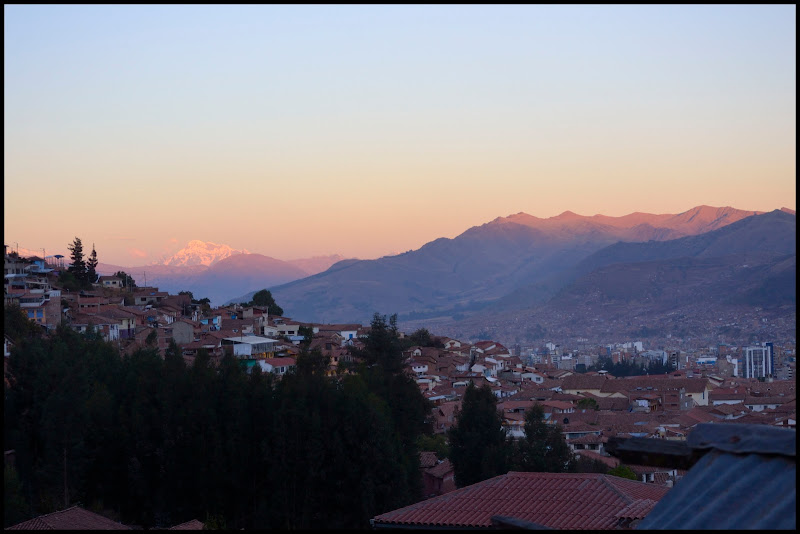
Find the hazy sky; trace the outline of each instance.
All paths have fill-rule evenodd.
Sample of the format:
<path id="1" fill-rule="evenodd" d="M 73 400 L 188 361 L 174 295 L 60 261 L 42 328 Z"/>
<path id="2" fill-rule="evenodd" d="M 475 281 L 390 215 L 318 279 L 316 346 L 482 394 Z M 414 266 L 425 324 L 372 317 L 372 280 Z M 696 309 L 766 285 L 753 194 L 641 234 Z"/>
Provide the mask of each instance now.
<path id="1" fill-rule="evenodd" d="M 741 6 L 344 5 L 134 6 L 4 5 L 4 240 L 13 247 L 63 252 L 75 236 L 96 247 L 101 263 L 146 265 L 198 238 L 283 259 L 337 253 L 350 257 L 371 258 L 418 248 L 436 237 L 454 237 L 470 227 L 521 211 L 544 218 L 569 210 L 580 214 L 679 213 L 701 204 L 765 211 L 796 205 L 796 5 Z"/>

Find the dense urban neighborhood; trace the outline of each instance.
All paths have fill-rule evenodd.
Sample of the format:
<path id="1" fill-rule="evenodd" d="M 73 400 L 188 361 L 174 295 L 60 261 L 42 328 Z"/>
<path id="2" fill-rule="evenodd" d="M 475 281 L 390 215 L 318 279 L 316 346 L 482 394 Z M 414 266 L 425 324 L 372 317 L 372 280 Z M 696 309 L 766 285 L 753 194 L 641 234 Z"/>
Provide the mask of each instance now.
<path id="1" fill-rule="evenodd" d="M 609 443 L 622 438 L 647 438 L 685 443 L 698 424 L 743 424 L 796 429 L 796 339 L 760 339 L 745 345 L 682 346 L 678 343 L 656 347 L 635 339 L 609 339 L 600 346 L 583 341 L 569 347 L 544 340 L 540 346 L 522 346 L 489 339 L 474 341 L 441 336 L 424 328 L 404 333 L 378 315 L 371 325 L 313 323 L 285 316 L 266 290 L 268 298 L 213 308 L 187 291 L 172 295 L 155 287 L 138 287 L 124 272 L 113 276 L 94 276 L 81 287 L 65 288 L 63 274 L 68 268 L 61 258 L 21 257 L 6 250 L 4 364 L 7 401 L 19 377 L 13 363 L 18 344 L 27 342 L 9 333 L 9 309 L 36 324 L 45 338 L 65 328 L 113 347 L 123 359 L 146 350 L 165 359 L 179 357 L 189 370 L 201 359 L 203 366 L 223 372 L 232 357 L 248 375 L 256 371 L 276 382 L 298 374 L 298 362 L 311 353 L 323 356 L 325 379 L 334 381 L 353 373 L 374 350 L 376 324 L 397 338 L 403 377 L 414 383 L 427 403 L 429 430 L 425 441 L 417 443 L 418 498 L 395 501 L 413 507 L 470 486 L 487 498 L 511 483 L 524 487 L 530 501 L 549 495 L 556 480 L 585 507 L 604 499 L 620 501 L 614 508 L 589 514 L 564 506 L 562 515 L 573 523 L 551 523 L 552 528 L 632 528 L 686 476 L 687 468 L 628 463 L 609 453 Z M 472 408 L 478 392 L 490 392 L 502 434 L 512 441 L 524 442 L 534 412 L 546 428 L 556 429 L 568 449 L 572 472 L 546 467 L 539 472 L 502 471 L 466 484 L 467 477 L 450 448 L 462 415 Z M 66 499 L 44 515 L 42 505 L 17 516 L 19 529 L 59 523 L 71 528 L 135 528 L 119 510 L 113 522 L 104 508 Z M 367 508 L 372 528 L 408 525 L 464 527 L 510 526 L 496 518 L 469 519 L 469 502 L 450 514 L 430 507 L 424 521 L 389 509 Z M 147 528 L 199 528 L 223 524 L 222 516 L 188 517 L 175 513 L 167 520 L 157 514 L 136 519 Z M 6 474 L 20 456 L 31 457 L 31 452 L 8 447 L 9 438 L 6 431 Z M 228 517 L 228 526 L 246 527 L 255 523 Z M 300 529 L 319 523 L 299 521 L 282 525 Z M 276 448 L 269 453 L 279 462 L 283 453 Z"/>

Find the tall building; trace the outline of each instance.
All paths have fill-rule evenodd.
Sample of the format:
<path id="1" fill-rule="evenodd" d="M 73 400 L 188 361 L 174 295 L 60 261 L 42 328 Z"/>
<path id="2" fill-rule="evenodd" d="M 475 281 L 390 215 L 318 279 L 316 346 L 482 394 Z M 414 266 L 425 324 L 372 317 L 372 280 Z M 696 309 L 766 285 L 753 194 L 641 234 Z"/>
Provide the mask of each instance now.
<path id="1" fill-rule="evenodd" d="M 765 378 L 768 376 L 773 376 L 774 367 L 772 355 L 772 347 L 764 345 L 765 346 L 750 346 L 744 348 L 744 378 Z"/>
<path id="2" fill-rule="evenodd" d="M 771 365 L 769 375 L 775 377 L 775 356 L 774 345 L 771 341 L 763 344 L 765 347 L 769 348 L 770 354 L 770 359 Z"/>

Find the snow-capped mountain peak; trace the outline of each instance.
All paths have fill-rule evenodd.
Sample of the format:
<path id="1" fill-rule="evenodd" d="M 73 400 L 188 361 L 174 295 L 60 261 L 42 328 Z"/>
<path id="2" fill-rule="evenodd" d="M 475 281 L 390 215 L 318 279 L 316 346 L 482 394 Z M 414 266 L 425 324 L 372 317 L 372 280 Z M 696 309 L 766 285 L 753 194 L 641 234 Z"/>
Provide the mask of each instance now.
<path id="1" fill-rule="evenodd" d="M 224 244 L 219 244 L 197 240 L 191 240 L 185 247 L 170 257 L 164 260 L 163 264 L 171 266 L 187 266 L 200 265 L 209 266 L 221 260 L 236 254 L 249 254 L 248 250 L 236 250 Z"/>

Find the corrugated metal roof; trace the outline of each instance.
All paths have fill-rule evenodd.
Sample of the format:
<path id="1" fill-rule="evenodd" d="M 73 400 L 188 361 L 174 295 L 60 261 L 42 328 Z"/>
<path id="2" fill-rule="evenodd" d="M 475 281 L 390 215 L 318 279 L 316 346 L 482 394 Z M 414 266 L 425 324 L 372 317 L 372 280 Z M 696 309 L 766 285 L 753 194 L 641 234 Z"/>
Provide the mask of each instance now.
<path id="1" fill-rule="evenodd" d="M 376 516 L 373 520 L 373 527 L 482 528 L 492 527 L 492 516 L 510 517 L 550 528 L 604 530 L 617 528 L 620 522 L 620 513 L 627 515 L 641 513 L 667 494 L 668 488 L 595 473 L 544 473 L 511 472 L 406 507 Z"/>
<path id="2" fill-rule="evenodd" d="M 692 450 L 708 450 L 666 496 L 662 499 L 636 528 L 640 530 L 657 529 L 721 529 L 796 529 L 796 431 L 762 425 L 704 424 L 696 427 L 690 435 L 687 443 Z"/>

